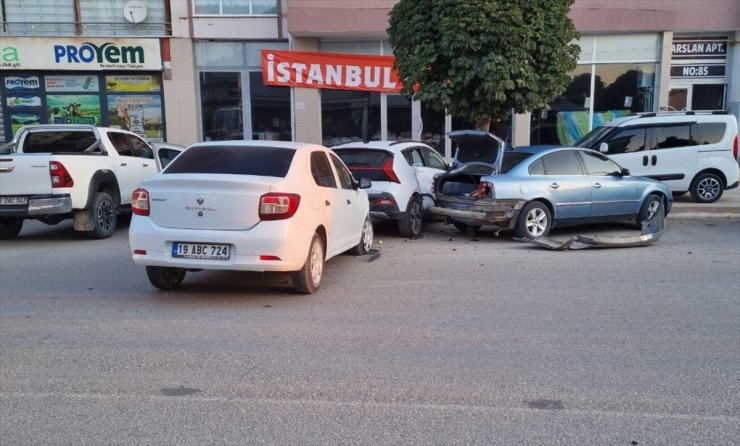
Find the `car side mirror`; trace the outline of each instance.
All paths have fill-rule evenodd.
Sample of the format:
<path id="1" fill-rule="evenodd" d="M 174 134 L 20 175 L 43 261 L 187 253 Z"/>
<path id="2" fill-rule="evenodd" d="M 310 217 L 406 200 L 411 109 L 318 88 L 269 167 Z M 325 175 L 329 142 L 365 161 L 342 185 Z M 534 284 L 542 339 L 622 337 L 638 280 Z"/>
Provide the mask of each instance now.
<path id="1" fill-rule="evenodd" d="M 621 176 L 628 176 L 630 175 L 630 171 L 626 168 L 622 168 L 620 174 L 621 172 Z"/>
<path id="2" fill-rule="evenodd" d="M 366 189 L 370 188 L 372 184 L 370 180 L 368 178 L 362 177 L 358 182 L 360 190 L 361 189 Z"/>
<path id="3" fill-rule="evenodd" d="M 607 153 L 609 149 L 609 147 L 607 143 L 603 142 L 599 144 L 599 152 L 603 153 Z"/>

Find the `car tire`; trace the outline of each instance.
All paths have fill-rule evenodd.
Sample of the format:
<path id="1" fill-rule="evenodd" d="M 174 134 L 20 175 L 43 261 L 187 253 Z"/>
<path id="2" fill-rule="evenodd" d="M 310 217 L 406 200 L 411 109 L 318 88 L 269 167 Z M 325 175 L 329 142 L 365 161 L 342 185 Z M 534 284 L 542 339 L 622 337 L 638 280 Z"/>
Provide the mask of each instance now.
<path id="1" fill-rule="evenodd" d="M 515 230 L 517 237 L 521 238 L 534 239 L 547 236 L 552 226 L 552 217 L 549 209 L 544 203 L 537 201 L 532 201 L 524 206 L 520 212 L 519 216 L 516 223 Z"/>
<path id="2" fill-rule="evenodd" d="M 371 250 L 373 242 L 374 236 L 374 231 L 371 219 L 368 215 L 363 223 L 361 236 L 360 241 L 355 247 L 351 249 L 351 253 L 355 255 L 365 255 Z"/>
<path id="3" fill-rule="evenodd" d="M 146 270 L 149 281 L 155 287 L 162 290 L 172 290 L 178 288 L 182 282 L 186 274 L 186 270 L 181 268 L 176 268 L 153 266 L 147 266 Z"/>
<path id="4" fill-rule="evenodd" d="M 422 202 L 420 198 L 414 195 L 408 202 L 406 211 L 402 220 L 400 220 L 398 225 L 401 236 L 411 238 L 416 237 L 421 233 L 423 221 L 423 217 Z"/>
<path id="5" fill-rule="evenodd" d="M 469 236 L 475 236 L 480 228 L 482 226 L 478 225 L 470 225 L 463 223 L 458 222 L 454 222 L 453 224 L 456 229 L 461 232 Z"/>
<path id="6" fill-rule="evenodd" d="M 716 201 L 723 195 L 724 185 L 722 179 L 717 175 L 710 173 L 703 173 L 694 178 L 691 184 L 689 191 L 693 200 L 699 203 L 711 203 Z"/>
<path id="7" fill-rule="evenodd" d="M 302 269 L 291 274 L 293 286 L 296 292 L 304 294 L 314 294 L 320 287 L 323 275 L 324 259 L 324 245 L 320 236 L 315 233 L 311 241 L 306 261 Z"/>
<path id="8" fill-rule="evenodd" d="M 90 238 L 95 239 L 103 239 L 111 237 L 116 229 L 117 219 L 117 207 L 114 200 L 108 193 L 102 192 L 98 192 L 95 196 L 91 212 L 93 229 L 87 233 Z"/>
<path id="9" fill-rule="evenodd" d="M 21 231 L 24 219 L 20 218 L 2 218 L 0 221 L 0 239 L 8 239 L 15 238 Z"/>
<path id="10" fill-rule="evenodd" d="M 655 214 L 657 212 L 662 209 L 663 214 L 665 211 L 662 205 L 663 202 L 661 197 L 656 194 L 650 194 L 643 203 L 639 212 L 636 220 L 638 227 L 642 227 L 642 222 L 650 220 Z"/>

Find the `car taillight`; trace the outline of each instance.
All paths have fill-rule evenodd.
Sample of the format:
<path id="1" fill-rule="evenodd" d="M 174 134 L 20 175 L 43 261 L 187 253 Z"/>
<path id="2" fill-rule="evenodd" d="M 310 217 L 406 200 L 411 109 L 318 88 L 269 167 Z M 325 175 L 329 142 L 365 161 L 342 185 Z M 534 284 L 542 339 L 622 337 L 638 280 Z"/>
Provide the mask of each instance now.
<path id="1" fill-rule="evenodd" d="M 739 143 L 739 138 L 737 134 L 735 135 L 733 146 L 733 154 L 734 158 L 737 162 L 738 159 Z"/>
<path id="2" fill-rule="evenodd" d="M 50 161 L 49 166 L 49 170 L 51 181 L 52 188 L 66 188 L 74 186 L 74 182 L 71 176 L 67 170 L 61 162 L 55 161 Z"/>
<path id="3" fill-rule="evenodd" d="M 401 183 L 398 177 L 393 169 L 393 158 L 390 158 L 383 164 L 382 169 L 384 174 L 390 182 Z"/>
<path id="4" fill-rule="evenodd" d="M 149 216 L 150 212 L 149 198 L 149 194 L 147 190 L 142 188 L 138 188 L 133 191 L 132 196 L 132 210 L 133 214 L 138 215 L 145 216 Z"/>
<path id="5" fill-rule="evenodd" d="M 260 198 L 259 209 L 259 216 L 260 220 L 276 220 L 287 219 L 293 216 L 296 212 L 300 203 L 300 195 L 296 194 L 278 193 L 267 193 Z"/>
<path id="6" fill-rule="evenodd" d="M 391 206 L 396 204 L 396 201 L 391 198 L 382 197 L 375 199 L 375 205 L 378 206 Z"/>

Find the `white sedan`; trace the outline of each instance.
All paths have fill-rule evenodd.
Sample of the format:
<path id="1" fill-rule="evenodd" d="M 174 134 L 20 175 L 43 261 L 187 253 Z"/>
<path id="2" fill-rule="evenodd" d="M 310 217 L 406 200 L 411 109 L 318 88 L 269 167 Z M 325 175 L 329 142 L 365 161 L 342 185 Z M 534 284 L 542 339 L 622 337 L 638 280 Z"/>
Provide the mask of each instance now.
<path id="1" fill-rule="evenodd" d="M 356 254 L 366 254 L 372 247 L 373 229 L 369 214 L 369 201 L 365 189 L 372 186 L 367 179 L 356 181 L 341 160 L 329 149 L 320 145 L 292 142 L 260 141 L 222 141 L 196 144 L 188 148 L 160 173 L 146 180 L 133 194 L 132 208 L 133 214 L 129 234 L 131 252 L 135 263 L 146 267 L 149 280 L 158 289 L 174 289 L 180 285 L 187 271 L 196 270 L 292 271 L 293 286 L 297 292 L 309 294 L 317 291 L 321 284 L 324 261 L 351 249 Z"/>

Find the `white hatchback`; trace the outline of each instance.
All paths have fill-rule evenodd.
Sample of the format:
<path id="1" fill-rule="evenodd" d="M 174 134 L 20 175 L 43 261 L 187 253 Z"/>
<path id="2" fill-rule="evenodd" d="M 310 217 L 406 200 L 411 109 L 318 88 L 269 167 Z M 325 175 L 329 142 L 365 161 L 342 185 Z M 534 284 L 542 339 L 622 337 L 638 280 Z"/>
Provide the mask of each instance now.
<path id="1" fill-rule="evenodd" d="M 350 249 L 357 254 L 367 253 L 372 247 L 373 235 L 367 195 L 363 189 L 372 186 L 368 180 L 356 181 L 343 163 L 331 150 L 319 145 L 291 142 L 257 141 L 224 141 L 196 144 L 189 147 L 160 173 L 148 179 L 134 192 L 132 206 L 133 214 L 129 234 L 131 252 L 135 263 L 146 267 L 149 280 L 158 289 L 174 289 L 180 285 L 187 271 L 196 270 L 292 271 L 293 287 L 300 293 L 315 293 L 321 284 L 324 261 Z"/>
<path id="2" fill-rule="evenodd" d="M 350 169 L 356 178 L 367 178 L 372 181 L 372 186 L 368 191 L 370 203 L 370 214 L 373 219 L 379 221 L 397 220 L 400 234 L 405 237 L 417 237 L 421 231 L 423 215 L 433 204 L 431 197 L 433 180 L 435 175 L 446 172 L 448 165 L 436 151 L 427 145 L 420 142 L 406 141 L 374 141 L 366 143 L 359 142 L 343 144 L 332 148 Z"/>

